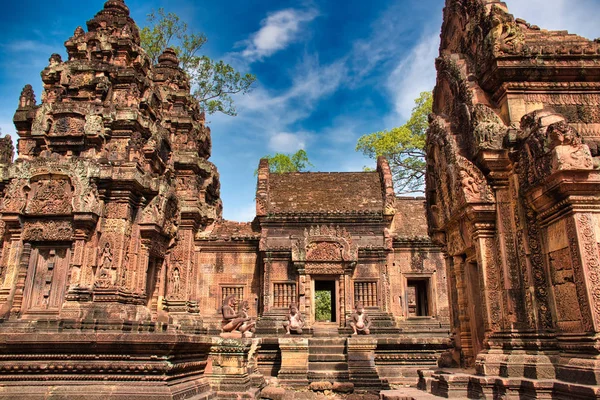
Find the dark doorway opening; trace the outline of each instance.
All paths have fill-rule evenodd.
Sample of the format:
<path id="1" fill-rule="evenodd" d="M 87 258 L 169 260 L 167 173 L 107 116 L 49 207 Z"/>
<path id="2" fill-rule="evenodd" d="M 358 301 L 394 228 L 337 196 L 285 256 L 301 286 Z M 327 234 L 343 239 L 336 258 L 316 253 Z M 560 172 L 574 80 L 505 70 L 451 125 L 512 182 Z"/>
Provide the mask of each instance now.
<path id="1" fill-rule="evenodd" d="M 315 322 L 336 322 L 336 304 L 337 302 L 335 294 L 335 281 L 331 280 L 326 281 L 324 280 L 315 281 Z"/>
<path id="2" fill-rule="evenodd" d="M 408 315 L 421 317 L 429 315 L 428 280 L 424 279 L 408 279 L 407 284 Z"/>

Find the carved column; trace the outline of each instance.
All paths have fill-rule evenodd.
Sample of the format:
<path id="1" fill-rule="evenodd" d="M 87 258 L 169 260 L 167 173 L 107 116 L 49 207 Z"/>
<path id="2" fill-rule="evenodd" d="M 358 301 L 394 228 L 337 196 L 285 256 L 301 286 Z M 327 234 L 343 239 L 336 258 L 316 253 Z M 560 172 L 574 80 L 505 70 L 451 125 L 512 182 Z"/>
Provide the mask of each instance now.
<path id="1" fill-rule="evenodd" d="M 307 315 L 306 299 L 306 285 L 310 282 L 310 278 L 306 274 L 303 263 L 294 263 L 297 265 L 298 275 L 298 304 L 299 310 L 302 315 Z"/>
<path id="2" fill-rule="evenodd" d="M 480 282 L 482 283 L 482 292 L 480 298 L 482 303 L 480 308 L 485 310 L 484 317 L 484 326 L 487 333 L 500 331 L 503 326 L 503 307 L 502 296 L 503 292 L 502 277 L 497 261 L 496 256 L 498 253 L 495 243 L 494 230 L 484 228 L 475 232 L 476 249 Z"/>
<path id="3" fill-rule="evenodd" d="M 462 356 L 466 365 L 469 366 L 473 364 L 475 355 L 473 349 L 472 338 L 470 326 L 470 320 L 468 310 L 468 305 L 465 281 L 465 261 L 463 256 L 453 256 L 453 269 L 456 287 L 457 299 L 457 307 L 460 330 L 459 341 L 462 352 Z"/>
<path id="4" fill-rule="evenodd" d="M 264 261 L 264 271 L 263 294 L 263 311 L 264 313 L 268 312 L 271 308 L 271 264 L 272 262 L 268 253 Z"/>
<path id="5" fill-rule="evenodd" d="M 350 291 L 346 289 L 350 283 L 350 279 L 347 273 L 342 274 L 338 279 L 339 283 L 339 306 L 338 308 L 339 312 L 338 321 L 339 319 L 338 325 L 341 329 L 346 326 L 346 303 L 347 301 L 346 294 Z"/>

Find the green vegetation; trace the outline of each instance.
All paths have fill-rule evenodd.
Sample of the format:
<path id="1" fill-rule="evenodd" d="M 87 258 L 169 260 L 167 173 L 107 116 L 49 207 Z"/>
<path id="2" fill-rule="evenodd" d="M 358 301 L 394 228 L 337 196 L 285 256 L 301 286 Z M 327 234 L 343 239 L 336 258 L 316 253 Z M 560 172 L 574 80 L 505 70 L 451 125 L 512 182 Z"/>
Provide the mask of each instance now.
<path id="1" fill-rule="evenodd" d="M 232 116 L 236 115 L 232 95 L 238 93 L 248 93 L 256 79 L 253 74 L 241 74 L 228 64 L 222 61 L 215 61 L 204 55 L 197 55 L 201 48 L 207 41 L 205 34 L 188 33 L 188 26 L 175 13 L 166 13 L 161 7 L 157 12 L 153 12 L 148 15 L 148 25 L 140 30 L 141 40 L 141 45 L 150 57 L 153 63 L 157 63 L 159 57 L 166 48 L 170 47 L 174 49 L 178 56 L 181 66 L 189 76 L 192 87 L 192 95 L 199 102 L 202 109 L 209 114 L 220 112 Z"/>
<path id="2" fill-rule="evenodd" d="M 331 311 L 332 305 L 331 292 L 326 290 L 322 291 L 319 290 L 315 292 L 315 321 L 331 321 Z"/>
<path id="3" fill-rule="evenodd" d="M 309 167 L 313 166 L 309 160 L 306 151 L 302 149 L 293 154 L 287 154 L 277 153 L 272 156 L 270 155 L 263 157 L 269 160 L 269 168 L 271 173 L 301 172 L 305 171 Z"/>
<path id="4" fill-rule="evenodd" d="M 387 131 L 375 132 L 361 136 L 357 143 L 356 150 L 371 158 L 375 159 L 380 156 L 385 156 L 388 160 L 393 177 L 397 193 L 409 193 L 423 191 L 426 166 L 425 157 L 425 149 L 426 133 L 429 125 L 428 120 L 429 115 L 432 111 L 433 97 L 431 92 L 423 92 L 416 100 L 410 119 L 403 125 Z"/>

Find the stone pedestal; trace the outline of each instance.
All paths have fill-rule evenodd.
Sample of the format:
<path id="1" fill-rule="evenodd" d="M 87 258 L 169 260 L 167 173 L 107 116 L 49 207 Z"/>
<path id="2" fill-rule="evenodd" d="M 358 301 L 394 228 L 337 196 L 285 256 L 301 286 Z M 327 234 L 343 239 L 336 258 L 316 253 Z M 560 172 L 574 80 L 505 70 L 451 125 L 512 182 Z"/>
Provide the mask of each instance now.
<path id="1" fill-rule="evenodd" d="M 376 388 L 381 389 L 387 387 L 387 382 L 380 379 L 375 366 L 375 352 L 377 345 L 377 339 L 369 337 L 355 337 L 347 339 L 348 362 L 349 380 L 354 384 L 356 389 L 363 389 Z"/>
<path id="2" fill-rule="evenodd" d="M 304 338 L 299 338 L 287 337 L 279 339 L 279 347 L 281 351 L 281 367 L 279 371 L 278 378 L 281 384 L 296 387 L 304 387 L 308 385 L 308 372 L 309 362 L 308 339 Z"/>
<path id="3" fill-rule="evenodd" d="M 219 399 L 256 399 L 260 393 L 259 388 L 254 386 L 249 371 L 249 357 L 252 347 L 253 339 L 235 339 L 213 338 L 213 344 L 210 350 L 209 357 L 209 363 L 206 369 L 206 374 L 210 382 L 211 388 Z"/>

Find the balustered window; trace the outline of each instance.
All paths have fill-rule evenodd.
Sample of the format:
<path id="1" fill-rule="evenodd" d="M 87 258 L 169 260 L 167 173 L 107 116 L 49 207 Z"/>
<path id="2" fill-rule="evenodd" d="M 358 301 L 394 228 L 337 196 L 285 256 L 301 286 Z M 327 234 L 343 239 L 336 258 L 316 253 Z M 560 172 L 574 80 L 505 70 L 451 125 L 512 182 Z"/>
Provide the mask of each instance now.
<path id="1" fill-rule="evenodd" d="M 354 282 L 354 298 L 355 304 L 361 302 L 364 307 L 378 307 L 377 290 L 377 282 L 373 281 L 370 282 L 362 281 L 360 282 Z"/>
<path id="2" fill-rule="evenodd" d="M 236 286 L 224 286 L 223 285 L 222 290 L 221 302 L 223 302 L 225 298 L 231 295 L 235 295 L 239 302 L 244 300 L 244 287 Z"/>
<path id="3" fill-rule="evenodd" d="M 273 308 L 287 308 L 292 303 L 297 303 L 296 283 L 274 283 L 273 296 Z"/>

